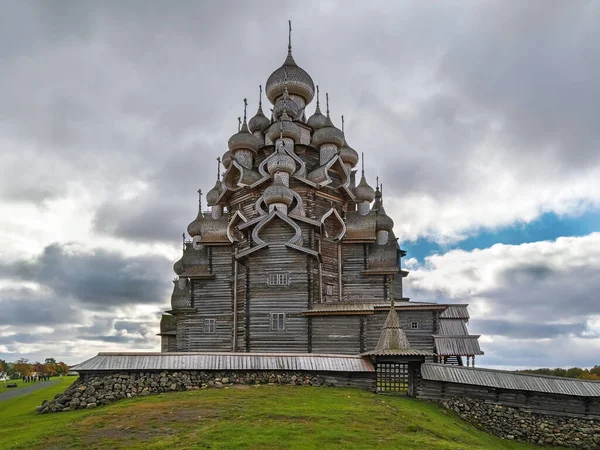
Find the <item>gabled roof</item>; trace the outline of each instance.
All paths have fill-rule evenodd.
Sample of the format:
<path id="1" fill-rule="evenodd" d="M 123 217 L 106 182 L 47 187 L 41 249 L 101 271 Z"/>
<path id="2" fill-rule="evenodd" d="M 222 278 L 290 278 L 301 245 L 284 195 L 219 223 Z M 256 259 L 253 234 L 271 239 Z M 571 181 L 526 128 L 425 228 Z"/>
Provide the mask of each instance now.
<path id="1" fill-rule="evenodd" d="M 164 370 L 276 370 L 339 372 L 374 372 L 373 366 L 367 357 L 344 355 L 265 353 L 151 353 L 100 353 L 96 356 L 71 368 L 80 372 L 112 371 L 129 370 L 135 371 Z"/>
<path id="2" fill-rule="evenodd" d="M 453 305 L 448 305 L 448 307 L 440 316 L 441 319 L 464 319 L 468 320 L 470 317 L 468 311 L 468 304 L 451 304 Z"/>
<path id="3" fill-rule="evenodd" d="M 483 355 L 484 353 L 480 348 L 478 340 L 479 335 L 453 336 L 433 335 L 435 348 L 438 355 L 449 356 L 464 356 Z"/>
<path id="4" fill-rule="evenodd" d="M 426 363 L 421 365 L 421 375 L 424 380 L 459 383 L 504 389 L 528 391 L 556 394 L 592 397 L 600 397 L 600 382 L 532 374 L 480 368 L 471 368 L 452 365 Z"/>

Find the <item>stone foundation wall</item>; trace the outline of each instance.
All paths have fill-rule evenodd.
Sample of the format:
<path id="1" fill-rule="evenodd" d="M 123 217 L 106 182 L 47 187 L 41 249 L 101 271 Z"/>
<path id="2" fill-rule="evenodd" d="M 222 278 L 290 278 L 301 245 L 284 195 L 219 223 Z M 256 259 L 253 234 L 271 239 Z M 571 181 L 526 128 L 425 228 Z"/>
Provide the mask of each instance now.
<path id="1" fill-rule="evenodd" d="M 523 411 L 516 408 L 487 403 L 481 400 L 465 398 L 452 398 L 437 401 L 443 406 L 454 411 L 462 418 L 487 432 L 508 440 L 514 440 L 550 446 L 561 446 L 582 449 L 600 449 L 600 421 L 581 418 L 556 416 Z"/>
<path id="2" fill-rule="evenodd" d="M 215 388 L 222 388 L 232 384 L 246 384 L 251 385 L 268 384 L 308 386 L 337 386 L 360 387 L 371 390 L 374 386 L 374 374 L 370 373 L 360 374 L 333 373 L 319 372 L 241 371 L 179 371 L 175 372 L 159 371 L 155 372 L 132 372 L 90 373 L 82 374 L 63 394 L 57 394 L 52 401 L 44 401 L 37 411 L 42 414 L 80 409 L 91 409 L 120 399 L 151 395 L 157 393 Z"/>

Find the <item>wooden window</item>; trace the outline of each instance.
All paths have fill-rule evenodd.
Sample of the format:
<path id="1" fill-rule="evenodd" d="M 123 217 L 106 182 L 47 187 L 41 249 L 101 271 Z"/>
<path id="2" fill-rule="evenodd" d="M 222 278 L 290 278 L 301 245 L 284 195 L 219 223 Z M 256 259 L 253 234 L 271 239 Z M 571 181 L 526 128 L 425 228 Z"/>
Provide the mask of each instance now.
<path id="1" fill-rule="evenodd" d="M 285 320 L 286 318 L 285 313 L 271 313 L 271 330 L 277 331 L 278 330 L 285 330 Z"/>
<path id="2" fill-rule="evenodd" d="M 289 283 L 289 278 L 287 273 L 271 273 L 268 277 L 268 285 L 271 286 L 277 286 L 288 285 Z"/>
<path id="3" fill-rule="evenodd" d="M 216 333 L 216 319 L 212 318 L 208 318 L 204 319 L 204 333 L 207 334 L 212 334 Z"/>
<path id="4" fill-rule="evenodd" d="M 416 321 L 412 321 L 410 327 L 411 325 L 411 329 L 418 329 L 419 327 L 419 323 Z"/>
<path id="5" fill-rule="evenodd" d="M 333 295 L 334 289 L 333 284 L 327 284 L 326 287 L 326 295 L 330 296 Z"/>

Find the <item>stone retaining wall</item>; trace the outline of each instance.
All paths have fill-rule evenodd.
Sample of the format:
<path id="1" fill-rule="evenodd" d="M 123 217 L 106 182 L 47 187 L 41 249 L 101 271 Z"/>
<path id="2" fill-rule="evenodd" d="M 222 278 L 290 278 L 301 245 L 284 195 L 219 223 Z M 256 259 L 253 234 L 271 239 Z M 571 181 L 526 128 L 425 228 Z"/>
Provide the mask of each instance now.
<path id="1" fill-rule="evenodd" d="M 162 371 L 158 372 L 135 372 L 83 373 L 63 394 L 57 394 L 53 400 L 45 402 L 36 410 L 42 414 L 68 411 L 78 409 L 89 409 L 121 399 L 167 392 L 193 390 L 208 388 L 222 388 L 232 384 L 246 384 L 250 385 L 269 384 L 308 386 L 350 386 L 367 388 L 374 383 L 373 374 L 369 373 L 361 374 L 319 372 L 241 371 L 179 371 L 175 372 Z"/>
<path id="2" fill-rule="evenodd" d="M 443 406 L 454 411 L 462 418 L 487 432 L 508 440 L 515 440 L 550 446 L 560 446 L 583 449 L 600 449 L 600 421 L 581 418 L 556 416 L 523 411 L 517 408 L 488 403 L 481 400 L 466 398 L 452 398 L 437 401 Z"/>

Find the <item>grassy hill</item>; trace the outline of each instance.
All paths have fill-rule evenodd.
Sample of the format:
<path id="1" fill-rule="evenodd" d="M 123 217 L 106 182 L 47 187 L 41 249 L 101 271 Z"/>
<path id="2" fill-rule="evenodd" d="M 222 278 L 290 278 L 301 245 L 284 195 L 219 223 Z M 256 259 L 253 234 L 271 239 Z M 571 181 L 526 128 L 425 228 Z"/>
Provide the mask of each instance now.
<path id="1" fill-rule="evenodd" d="M 478 430 L 436 405 L 408 398 L 378 395 L 354 389 L 267 386 L 251 387 L 245 386 L 166 394 L 125 400 L 97 409 L 37 416 L 34 411 L 43 399 L 49 399 L 66 388 L 75 378 L 68 377 L 53 386 L 21 397 L 0 402 L 0 449 L 175 449 L 354 449 L 377 448 L 430 449 L 530 449 L 539 447 L 501 440 Z"/>

